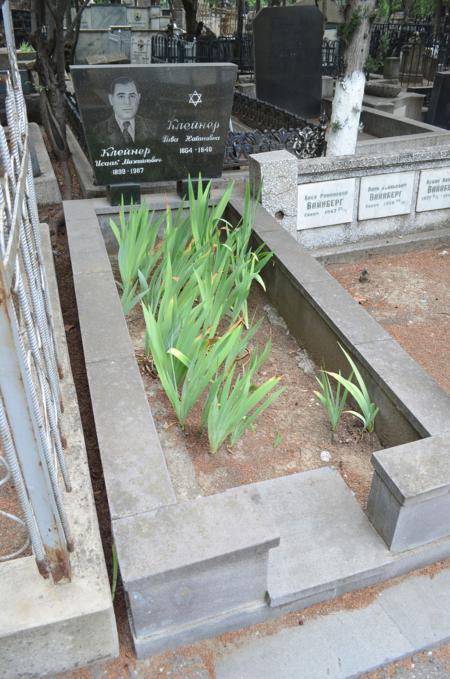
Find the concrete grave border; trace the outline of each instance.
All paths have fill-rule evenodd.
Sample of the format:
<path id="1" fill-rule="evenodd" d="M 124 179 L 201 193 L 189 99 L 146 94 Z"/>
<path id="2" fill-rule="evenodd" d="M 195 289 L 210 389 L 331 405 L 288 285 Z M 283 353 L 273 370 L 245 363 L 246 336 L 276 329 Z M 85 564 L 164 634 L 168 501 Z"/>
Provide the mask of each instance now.
<path id="1" fill-rule="evenodd" d="M 105 199 L 64 202 L 74 280 L 86 365 L 115 539 L 137 656 L 142 656 L 302 608 L 450 556 L 450 521 L 435 510 L 450 485 L 450 473 L 443 462 L 450 452 L 450 398 L 414 360 L 379 325 L 263 208 L 258 208 L 254 228 L 255 241 L 265 243 L 274 253 L 274 266 L 267 266 L 265 276 L 271 301 L 283 315 L 293 335 L 312 353 L 317 362 L 337 369 L 344 366 L 337 339 L 349 349 L 361 367 L 369 389 L 381 410 L 376 431 L 385 446 L 398 446 L 375 454 L 376 482 L 387 488 L 371 514 L 375 529 L 335 470 L 326 468 L 239 487 L 213 496 L 183 502 L 177 501 L 134 356 L 99 223 L 118 209 L 109 207 Z M 425 521 L 412 535 L 403 529 L 403 515 L 411 504 L 426 503 L 439 522 L 439 531 L 431 531 Z M 422 454 L 421 467 L 408 466 L 408 481 L 401 477 L 401 466 L 390 467 L 391 454 L 397 460 L 407 459 L 420 446 Z M 439 460 L 444 474 L 437 485 L 430 471 L 427 483 L 410 481 Z M 233 196 L 228 216 L 233 223 L 243 212 L 243 195 Z M 144 197 L 150 209 L 161 209 L 165 199 L 157 196 Z M 402 551 L 389 550 L 380 535 L 390 544 L 392 532 Z M 248 587 L 248 573 L 255 573 L 254 587 Z M 434 454 L 427 457 L 427 445 L 433 446 Z"/>
<path id="2" fill-rule="evenodd" d="M 71 493 L 63 493 L 65 505 L 75 541 L 75 551 L 71 554 L 72 578 L 71 583 L 55 585 L 39 576 L 33 555 L 0 563 L 0 597 L 2 612 L 0 619 L 0 665 L 2 679 L 15 679 L 19 677 L 45 677 L 102 660 L 112 659 L 119 654 L 117 630 L 99 530 L 75 388 L 69 360 L 54 268 L 52 249 L 47 225 L 41 225 L 42 246 L 49 287 L 56 341 L 64 374 L 61 386 L 65 407 L 62 422 L 67 441 L 66 463 L 72 480 L 73 489 Z"/>
<path id="3" fill-rule="evenodd" d="M 34 181 L 37 203 L 39 206 L 58 203 L 61 203 L 61 194 L 54 170 L 45 145 L 40 127 L 35 123 L 29 123 L 29 131 L 30 139 L 35 149 L 41 173 L 38 177 L 34 177 Z"/>

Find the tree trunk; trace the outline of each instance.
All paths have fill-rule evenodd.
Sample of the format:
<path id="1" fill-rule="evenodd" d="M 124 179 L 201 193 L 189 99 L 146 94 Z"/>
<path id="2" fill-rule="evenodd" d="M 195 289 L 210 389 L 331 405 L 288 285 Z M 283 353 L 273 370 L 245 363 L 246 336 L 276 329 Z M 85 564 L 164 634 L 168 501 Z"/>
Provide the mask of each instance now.
<path id="1" fill-rule="evenodd" d="M 433 20 L 433 29 L 436 34 L 441 32 L 441 26 L 443 11 L 443 0 L 435 0 L 435 10 Z"/>
<path id="2" fill-rule="evenodd" d="M 404 16 L 405 20 L 409 20 L 413 15 L 414 5 L 414 0 L 404 0 Z"/>
<path id="3" fill-rule="evenodd" d="M 186 23 L 186 29 L 187 35 L 191 37 L 195 36 L 197 29 L 197 18 L 198 0 L 183 0 L 183 5 L 185 13 Z"/>
<path id="4" fill-rule="evenodd" d="M 370 40 L 370 28 L 377 4 L 377 0 L 348 0 L 345 10 L 345 23 L 341 32 L 341 42 L 346 50 L 343 55 L 345 66 L 345 74 L 343 78 L 337 81 L 333 103 L 332 114 L 327 141 L 327 156 L 337 156 L 354 154 L 356 147 L 365 82 L 364 65 L 369 52 Z"/>

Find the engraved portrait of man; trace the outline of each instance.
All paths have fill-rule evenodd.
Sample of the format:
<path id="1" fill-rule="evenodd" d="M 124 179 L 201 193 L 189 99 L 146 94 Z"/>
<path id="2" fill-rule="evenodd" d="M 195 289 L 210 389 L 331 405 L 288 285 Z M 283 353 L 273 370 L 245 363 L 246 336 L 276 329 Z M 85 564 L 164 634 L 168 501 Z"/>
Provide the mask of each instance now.
<path id="1" fill-rule="evenodd" d="M 148 145 L 154 135 L 154 130 L 150 121 L 138 114 L 141 96 L 135 81 L 127 76 L 122 76 L 112 80 L 108 97 L 112 110 L 111 115 L 105 120 L 97 124 L 94 131 L 97 143 L 123 147 L 131 145 Z"/>

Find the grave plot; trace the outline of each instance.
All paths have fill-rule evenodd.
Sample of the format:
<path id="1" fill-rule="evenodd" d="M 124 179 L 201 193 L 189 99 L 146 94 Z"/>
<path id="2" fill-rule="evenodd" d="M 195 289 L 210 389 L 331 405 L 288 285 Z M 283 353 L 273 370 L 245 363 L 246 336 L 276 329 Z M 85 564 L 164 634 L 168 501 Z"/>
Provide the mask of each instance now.
<path id="1" fill-rule="evenodd" d="M 315 376 L 321 373 L 305 349 L 301 347 L 291 335 L 283 319 L 272 306 L 261 288 L 257 285 L 252 288 L 249 299 L 249 317 L 263 322 L 244 359 L 245 366 L 254 350 L 261 354 L 268 337 L 272 342 L 270 353 L 254 380 L 259 385 L 273 375 L 281 376 L 280 386 L 286 389 L 280 396 L 256 422 L 254 431 L 249 430 L 232 446 L 226 441 L 215 454 L 211 456 L 206 432 L 199 433 L 198 428 L 203 400 L 193 410 L 184 430 L 180 428 L 174 412 L 159 380 L 154 365 L 144 352 L 145 323 L 140 308 L 135 308 L 127 317 L 127 325 L 138 362 L 146 393 L 177 497 L 184 499 L 193 499 L 199 495 L 208 495 L 241 485 L 331 465 L 337 469 L 362 506 L 366 504 L 372 476 L 371 453 L 382 447 L 376 436 L 365 431 L 357 419 L 347 414 L 343 415 L 335 433 L 331 429 L 330 421 L 314 392 L 319 388 Z"/>
<path id="2" fill-rule="evenodd" d="M 450 374 L 442 367 L 447 364 L 446 353 L 450 344 L 450 254 L 448 248 L 442 245 L 430 249 L 398 254 L 378 254 L 347 264 L 328 264 L 327 269 L 350 293 L 357 302 L 365 308 L 436 381 L 445 391 L 450 392 Z"/>
<path id="3" fill-rule="evenodd" d="M 275 470 L 273 461 L 257 478 L 245 478 L 236 468 L 215 474 L 220 483 L 204 488 L 212 494 L 197 498 L 195 482 L 206 477 L 192 473 L 187 491 L 172 478 L 151 413 L 104 244 L 111 241 L 108 219 L 119 214 L 102 199 L 65 203 L 66 218 L 85 359 L 113 527 L 136 652 L 141 656 L 276 616 L 444 558 L 450 554 L 449 527 L 444 517 L 449 473 L 446 464 L 448 445 L 445 430 L 450 399 L 438 386 L 291 236 L 262 207 L 257 210 L 253 235 L 257 243 L 264 243 L 275 255 L 264 271 L 268 302 L 281 315 L 300 346 L 306 348 L 318 365 L 324 364 L 328 369 L 347 371 L 346 362 L 337 344 L 338 340 L 351 352 L 380 411 L 375 426 L 382 446 L 396 446 L 374 453 L 375 470 L 366 516 L 338 471 L 328 467 L 297 473 L 297 469 Z M 170 443 L 172 427 L 156 393 L 150 396 L 163 436 Z M 243 197 L 235 195 L 226 216 L 235 225 L 243 211 Z M 146 198 L 150 208 L 164 209 L 165 199 L 155 196 Z M 176 461 L 182 478 L 190 460 L 181 452 Z M 279 455 L 272 439 L 273 459 Z M 136 321 L 131 334 L 140 334 Z"/>

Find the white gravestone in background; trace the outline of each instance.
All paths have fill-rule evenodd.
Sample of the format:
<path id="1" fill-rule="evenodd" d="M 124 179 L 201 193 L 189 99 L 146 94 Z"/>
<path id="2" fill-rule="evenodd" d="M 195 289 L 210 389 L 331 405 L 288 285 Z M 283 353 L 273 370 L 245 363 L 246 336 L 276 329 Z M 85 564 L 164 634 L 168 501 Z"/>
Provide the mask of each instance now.
<path id="1" fill-rule="evenodd" d="M 321 227 L 352 222 L 356 179 L 347 179 L 298 185 L 298 215 L 297 230 Z"/>
<path id="2" fill-rule="evenodd" d="M 410 213 L 413 193 L 414 176 L 414 172 L 402 172 L 379 175 L 374 175 L 362 178 L 359 199 L 359 204 L 358 219 L 361 220 L 373 219 Z"/>
<path id="3" fill-rule="evenodd" d="M 430 210 L 443 209 L 450 208 L 450 167 L 430 170 L 422 170 L 420 176 L 416 210 L 418 212 Z"/>

